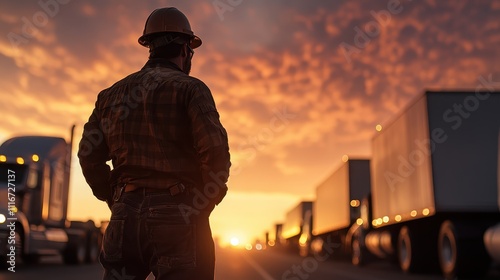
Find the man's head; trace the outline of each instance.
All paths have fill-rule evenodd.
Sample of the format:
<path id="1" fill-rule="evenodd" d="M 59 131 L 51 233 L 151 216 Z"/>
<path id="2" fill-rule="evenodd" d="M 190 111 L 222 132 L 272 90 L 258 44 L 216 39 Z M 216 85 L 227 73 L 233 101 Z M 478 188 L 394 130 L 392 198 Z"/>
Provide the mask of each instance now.
<path id="1" fill-rule="evenodd" d="M 138 41 L 142 46 L 149 47 L 150 51 L 150 58 L 160 57 L 169 59 L 182 57 L 183 71 L 189 73 L 191 66 L 191 58 L 194 53 L 193 49 L 199 47 L 202 43 L 201 39 L 193 33 L 189 22 L 186 16 L 176 8 L 171 7 L 154 10 L 147 19 L 143 33 Z"/>

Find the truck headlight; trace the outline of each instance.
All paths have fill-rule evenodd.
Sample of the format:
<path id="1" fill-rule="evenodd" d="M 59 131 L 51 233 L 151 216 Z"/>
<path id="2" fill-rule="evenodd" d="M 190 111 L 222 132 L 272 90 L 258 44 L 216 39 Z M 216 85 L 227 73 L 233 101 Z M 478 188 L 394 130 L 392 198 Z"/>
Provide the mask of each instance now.
<path id="1" fill-rule="evenodd" d="M 6 220 L 6 219 L 5 215 L 1 214 L 0 215 L 0 224 L 4 223 Z"/>

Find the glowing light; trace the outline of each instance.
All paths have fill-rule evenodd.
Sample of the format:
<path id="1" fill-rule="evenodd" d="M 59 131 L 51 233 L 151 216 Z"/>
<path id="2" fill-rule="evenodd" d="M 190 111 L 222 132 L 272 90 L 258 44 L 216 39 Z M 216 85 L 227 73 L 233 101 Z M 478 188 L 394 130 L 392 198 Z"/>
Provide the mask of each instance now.
<path id="1" fill-rule="evenodd" d="M 361 226 L 362 224 L 363 226 L 363 219 L 359 218 L 356 220 L 356 223 Z"/>
<path id="2" fill-rule="evenodd" d="M 255 247 L 256 250 L 262 250 L 263 248 L 262 244 L 256 244 Z"/>
<path id="3" fill-rule="evenodd" d="M 401 215 L 396 215 L 395 217 L 395 221 L 398 222 L 400 222 L 402 219 Z"/>
<path id="4" fill-rule="evenodd" d="M 386 223 L 390 222 L 389 221 L 389 217 L 388 216 L 384 216 L 383 218 L 383 222 Z"/>
<path id="5" fill-rule="evenodd" d="M 411 216 L 412 217 L 416 217 L 417 216 L 417 212 L 418 211 L 414 210 L 413 211 L 412 210 L 410 214 Z"/>
<path id="6" fill-rule="evenodd" d="M 343 155 L 342 157 L 342 161 L 344 162 L 348 162 L 349 158 L 347 155 Z"/>
<path id="7" fill-rule="evenodd" d="M 37 154 L 33 154 L 32 157 L 33 162 L 38 162 L 39 160 L 39 156 Z"/>
<path id="8" fill-rule="evenodd" d="M 350 205 L 352 207 L 359 207 L 360 205 L 360 201 L 358 200 L 351 200 Z"/>
<path id="9" fill-rule="evenodd" d="M 7 160 L 6 156 L 4 155 L 0 155 L 0 162 L 6 162 Z"/>
<path id="10" fill-rule="evenodd" d="M 275 241 L 271 240 L 268 242 L 268 245 L 272 247 L 273 246 L 275 246 Z"/>
<path id="11" fill-rule="evenodd" d="M 377 226 L 383 225 L 381 224 L 385 221 L 381 219 L 383 218 L 377 218 L 379 219 L 375 219 L 373 222 L 375 223 L 372 225 Z"/>
<path id="12" fill-rule="evenodd" d="M 21 157 L 17 157 L 16 160 L 17 163 L 20 164 L 24 164 L 24 159 Z"/>
<path id="13" fill-rule="evenodd" d="M 423 209 L 422 213 L 424 216 L 428 216 L 430 214 L 430 210 L 428 208 L 424 208 L 426 209 Z"/>
<path id="14" fill-rule="evenodd" d="M 378 226 L 383 224 L 383 219 L 381 218 L 380 218 L 373 220 L 372 223 L 373 226 Z"/>
<path id="15" fill-rule="evenodd" d="M 252 248 L 253 248 L 251 244 L 246 244 L 245 247 L 246 250 L 252 250 Z"/>
<path id="16" fill-rule="evenodd" d="M 239 239 L 237 237 L 233 237 L 232 239 L 231 237 L 230 244 L 233 246 L 238 246 L 240 243 Z"/>
<path id="17" fill-rule="evenodd" d="M 0 215 L 0 223 L 4 223 L 6 220 L 6 219 L 5 215 L 1 214 Z"/>
<path id="18" fill-rule="evenodd" d="M 376 131 L 380 132 L 382 129 L 382 125 L 378 124 L 377 124 L 375 128 L 376 130 Z"/>

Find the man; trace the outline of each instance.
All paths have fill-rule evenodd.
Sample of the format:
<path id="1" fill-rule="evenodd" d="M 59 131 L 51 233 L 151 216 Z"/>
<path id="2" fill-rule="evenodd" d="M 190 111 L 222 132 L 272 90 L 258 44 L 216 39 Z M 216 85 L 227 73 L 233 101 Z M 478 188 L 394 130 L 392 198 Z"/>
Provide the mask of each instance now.
<path id="1" fill-rule="evenodd" d="M 229 174 L 230 160 L 227 135 L 220 121 L 211 92 L 202 81 L 189 76 L 194 49 L 201 45 L 201 39 L 195 36 L 185 15 L 175 8 L 162 8 L 152 12 L 146 22 L 143 35 L 139 39 L 139 44 L 149 48 L 150 54 L 149 60 L 141 70 L 128 76 L 99 93 L 93 112 L 85 126 L 78 154 L 85 179 L 97 198 L 107 202 L 111 209 L 111 218 L 104 237 L 100 260 L 105 270 L 103 279 L 145 279 L 151 271 L 157 279 L 182 280 L 197 280 L 214 279 L 215 253 L 208 219 L 213 207 L 223 199 L 227 190 L 226 184 Z M 113 170 L 105 163 L 112 160 Z"/>

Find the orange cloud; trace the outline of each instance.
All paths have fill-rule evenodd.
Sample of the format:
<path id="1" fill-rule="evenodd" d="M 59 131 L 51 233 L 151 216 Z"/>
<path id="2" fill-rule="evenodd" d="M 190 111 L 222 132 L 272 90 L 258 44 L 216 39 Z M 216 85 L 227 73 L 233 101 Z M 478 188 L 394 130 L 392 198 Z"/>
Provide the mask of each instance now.
<path id="1" fill-rule="evenodd" d="M 247 198 L 267 209 L 265 194 L 270 190 L 286 197 L 286 201 L 313 193 L 315 185 L 330 172 L 343 154 L 369 156 L 374 125 L 389 120 L 416 95 L 426 88 L 476 88 L 479 76 L 493 75 L 495 81 L 499 77 L 500 7 L 497 1 L 457 1 L 451 4 L 440 1 L 402 1 L 402 12 L 390 15 L 388 22 L 381 22 L 372 14 L 387 10 L 387 2 L 365 1 L 336 1 L 327 5 L 318 0 L 283 3 L 258 0 L 240 4 L 220 17 L 210 1 L 195 4 L 180 1 L 178 7 L 189 16 L 193 29 L 205 42 L 196 52 L 193 62 L 193 75 L 201 79 L 211 88 L 224 124 L 228 130 L 234 167 L 229 187 L 242 197 L 255 190 L 260 194 Z M 28 38 L 23 33 L 27 19 L 43 9 L 35 2 L 26 5 L 10 1 L 4 3 L 0 16 L 0 46 L 0 98 L 8 101 L 0 104 L 4 116 L 0 121 L 0 138 L 22 133 L 59 135 L 67 138 L 69 125 L 76 122 L 80 129 L 90 114 L 98 92 L 122 77 L 141 68 L 147 59 L 148 50 L 137 44 L 137 38 L 141 35 L 147 15 L 156 7 L 165 5 L 162 1 L 150 2 L 124 1 L 117 5 L 106 2 L 79 3 L 74 1 L 63 6 Z M 26 40 L 14 49 L 7 34 L 16 33 Z M 230 227 L 224 220 L 223 212 L 232 212 L 221 207 L 216 225 L 222 228 Z M 354 51 L 348 55 L 341 46 L 342 42 L 351 45 Z M 244 198 L 239 197 L 228 201 L 227 207 Z M 368 26 L 379 29 L 369 35 Z M 85 184 L 79 181 L 78 189 L 86 189 Z"/>

